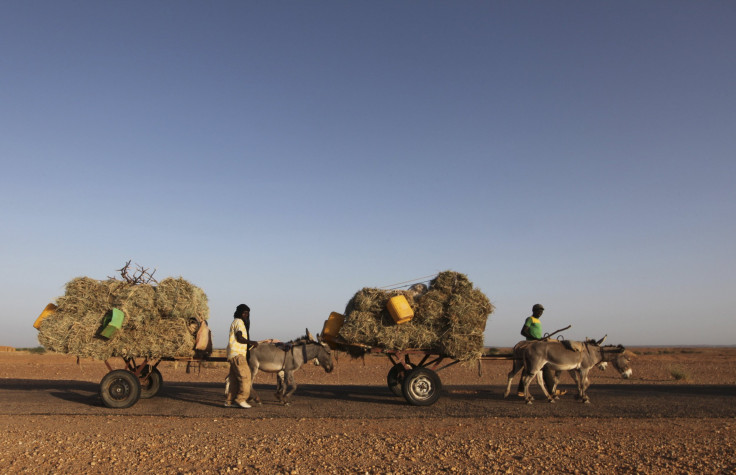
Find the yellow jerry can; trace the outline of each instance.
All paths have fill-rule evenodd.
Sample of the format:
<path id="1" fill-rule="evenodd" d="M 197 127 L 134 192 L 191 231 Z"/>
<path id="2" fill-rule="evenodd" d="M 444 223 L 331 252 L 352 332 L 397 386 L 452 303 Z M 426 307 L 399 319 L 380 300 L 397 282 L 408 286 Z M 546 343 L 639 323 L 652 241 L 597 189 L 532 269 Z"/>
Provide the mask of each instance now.
<path id="1" fill-rule="evenodd" d="M 337 337 L 340 329 L 344 322 L 344 315 L 336 312 L 332 312 L 327 320 L 325 321 L 322 332 L 322 337 L 326 337 L 326 339 L 329 339 Z"/>
<path id="2" fill-rule="evenodd" d="M 344 322 L 344 315 L 336 312 L 332 312 L 329 317 L 324 323 L 323 329 L 321 335 L 321 339 L 327 342 L 331 349 L 336 349 L 335 341 L 338 337 L 340 328 L 341 328 Z"/>
<path id="3" fill-rule="evenodd" d="M 54 313 L 57 307 L 54 303 L 49 303 L 44 309 L 35 321 L 33 325 L 34 328 L 39 329 L 42 321 L 49 316 Z"/>
<path id="4" fill-rule="evenodd" d="M 405 323 L 411 320 L 414 316 L 414 312 L 408 302 L 404 295 L 396 295 L 398 296 L 391 297 L 387 305 L 389 312 L 396 323 L 399 324 Z"/>

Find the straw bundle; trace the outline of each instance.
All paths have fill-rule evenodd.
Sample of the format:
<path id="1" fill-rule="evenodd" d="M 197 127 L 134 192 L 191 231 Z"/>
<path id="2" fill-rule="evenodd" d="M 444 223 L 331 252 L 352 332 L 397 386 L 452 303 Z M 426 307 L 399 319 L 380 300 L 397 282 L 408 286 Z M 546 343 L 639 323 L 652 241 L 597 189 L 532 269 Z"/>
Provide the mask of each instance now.
<path id="1" fill-rule="evenodd" d="M 190 356 L 194 355 L 195 333 L 201 322 L 208 319 L 209 313 L 206 295 L 202 290 L 181 278 L 166 278 L 156 286 L 148 284 L 137 284 L 115 280 L 98 281 L 87 277 L 79 277 L 67 283 L 64 296 L 57 298 L 57 311 L 41 322 L 38 337 L 40 344 L 50 351 L 103 360 L 115 356 L 152 358 Z M 119 308 L 125 315 L 122 327 L 109 339 L 100 336 L 104 316 L 113 308 Z"/>
<path id="2" fill-rule="evenodd" d="M 412 291 L 388 291 L 372 288 L 365 288 L 356 293 L 346 306 L 344 323 L 338 334 L 348 343 L 379 347 L 391 350 L 401 350 L 411 348 L 430 350 L 461 361 L 476 360 L 482 355 L 485 325 L 494 308 L 488 298 L 468 280 L 466 275 L 446 270 L 432 280 L 427 292 L 419 295 Z M 387 310 L 388 299 L 400 294 L 405 296 L 415 315 L 411 321 L 397 325 Z"/>

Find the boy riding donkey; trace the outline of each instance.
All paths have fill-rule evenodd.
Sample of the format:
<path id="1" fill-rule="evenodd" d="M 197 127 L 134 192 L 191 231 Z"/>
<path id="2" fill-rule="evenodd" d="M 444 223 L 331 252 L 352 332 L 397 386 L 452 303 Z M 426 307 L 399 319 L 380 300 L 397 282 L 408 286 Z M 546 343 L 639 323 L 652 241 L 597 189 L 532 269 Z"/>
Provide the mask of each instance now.
<path id="1" fill-rule="evenodd" d="M 527 341 L 536 341 L 548 338 L 543 336 L 542 326 L 540 320 L 544 311 L 544 307 L 540 304 L 534 304 L 532 310 L 532 316 L 527 317 L 521 331 L 521 335 L 525 337 Z M 556 375 L 554 370 L 545 365 L 542 370 L 544 383 L 549 393 L 552 394 L 552 389 L 555 385 Z M 518 397 L 524 397 L 523 379 L 520 379 L 517 391 Z M 566 390 L 557 390 L 555 394 L 559 396 L 566 394 Z"/>

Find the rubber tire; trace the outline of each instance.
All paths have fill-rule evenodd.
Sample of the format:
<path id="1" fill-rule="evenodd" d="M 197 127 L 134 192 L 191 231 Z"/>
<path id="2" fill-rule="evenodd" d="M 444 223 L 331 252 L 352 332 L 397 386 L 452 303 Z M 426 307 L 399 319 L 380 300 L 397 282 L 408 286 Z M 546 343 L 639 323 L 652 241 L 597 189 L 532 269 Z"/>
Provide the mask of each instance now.
<path id="1" fill-rule="evenodd" d="M 142 371 L 140 380 L 141 388 L 140 399 L 146 399 L 151 398 L 157 395 L 161 388 L 163 383 L 163 379 L 160 372 L 156 367 L 146 379 L 148 372 L 148 367 Z"/>
<path id="2" fill-rule="evenodd" d="M 403 396 L 403 389 L 402 389 L 404 378 L 405 380 L 406 371 L 402 365 L 397 363 L 392 367 L 388 373 L 387 378 L 387 383 L 388 387 L 393 394 L 400 397 Z"/>
<path id="3" fill-rule="evenodd" d="M 427 368 L 417 368 L 408 372 L 405 376 L 402 386 L 402 393 L 407 402 L 416 406 L 429 406 L 435 403 L 439 399 L 442 387 L 440 378 L 437 373 Z"/>
<path id="4" fill-rule="evenodd" d="M 140 399 L 141 389 L 139 378 L 129 371 L 120 369 L 110 372 L 104 376 L 100 384 L 100 395 L 105 405 L 109 408 L 128 408 L 134 405 Z"/>

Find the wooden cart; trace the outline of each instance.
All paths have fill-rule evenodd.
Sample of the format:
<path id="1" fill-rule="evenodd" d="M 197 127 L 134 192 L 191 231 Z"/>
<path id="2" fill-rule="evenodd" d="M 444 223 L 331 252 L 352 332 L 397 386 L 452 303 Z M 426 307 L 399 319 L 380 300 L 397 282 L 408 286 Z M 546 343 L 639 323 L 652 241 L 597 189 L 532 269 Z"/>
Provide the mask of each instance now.
<path id="1" fill-rule="evenodd" d="M 352 354 L 359 353 L 387 356 L 392 365 L 387 374 L 387 385 L 391 392 L 397 396 L 403 397 L 409 404 L 416 406 L 429 406 L 433 404 L 441 397 L 442 383 L 438 373 L 460 362 L 456 359 L 439 353 L 433 350 L 421 349 L 392 350 L 345 343 L 333 339 L 330 343 L 333 349 L 347 352 Z M 512 359 L 513 355 L 511 353 L 482 356 L 481 360 L 492 359 Z"/>
<path id="2" fill-rule="evenodd" d="M 204 356 L 184 357 L 166 357 L 153 359 L 129 357 L 122 358 L 125 364 L 125 369 L 113 369 L 108 359 L 104 361 L 109 371 L 100 382 L 99 393 L 105 406 L 112 408 L 128 408 L 137 403 L 139 399 L 151 398 L 157 395 L 163 385 L 163 378 L 157 366 L 163 361 L 174 361 L 190 363 L 195 362 L 200 363 L 205 361 L 218 362 L 227 362 L 225 350 L 213 350 L 212 354 Z"/>

